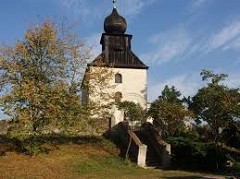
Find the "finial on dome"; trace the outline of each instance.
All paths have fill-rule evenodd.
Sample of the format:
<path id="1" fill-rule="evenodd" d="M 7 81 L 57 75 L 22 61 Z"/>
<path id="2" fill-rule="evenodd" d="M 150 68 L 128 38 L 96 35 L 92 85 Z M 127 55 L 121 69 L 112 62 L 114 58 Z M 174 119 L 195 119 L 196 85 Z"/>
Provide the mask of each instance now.
<path id="1" fill-rule="evenodd" d="M 104 29 L 106 33 L 113 34 L 124 34 L 127 28 L 127 23 L 125 19 L 126 18 L 124 18 L 118 14 L 115 3 L 116 3 L 116 0 L 113 0 L 113 4 L 114 6 L 111 14 L 105 18 L 104 25 Z"/>
<path id="2" fill-rule="evenodd" d="M 116 9 L 116 0 L 113 0 L 113 8 Z"/>

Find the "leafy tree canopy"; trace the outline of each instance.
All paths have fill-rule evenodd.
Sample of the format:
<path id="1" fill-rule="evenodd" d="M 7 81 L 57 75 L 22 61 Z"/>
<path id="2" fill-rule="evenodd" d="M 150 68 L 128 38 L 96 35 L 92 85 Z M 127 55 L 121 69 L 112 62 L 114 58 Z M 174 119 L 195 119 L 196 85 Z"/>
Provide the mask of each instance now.
<path id="1" fill-rule="evenodd" d="M 240 96 L 239 89 L 235 88 L 231 88 L 221 83 L 227 76 L 226 74 L 215 74 L 211 71 L 203 70 L 201 74 L 203 81 L 210 80 L 211 82 L 207 84 L 207 86 L 202 88 L 198 90 L 197 94 L 193 97 L 189 107 L 195 113 L 197 118 L 202 120 L 208 123 L 211 128 L 215 142 L 217 142 L 219 138 L 220 129 L 224 129 L 228 124 L 240 119 Z"/>
<path id="2" fill-rule="evenodd" d="M 173 85 L 170 89 L 167 85 L 165 87 L 158 99 L 152 103 L 150 108 L 149 111 L 149 115 L 151 115 L 154 119 L 154 124 L 156 128 L 160 131 L 163 137 L 173 136 L 174 135 L 179 131 L 184 129 L 184 121 L 185 119 L 190 117 L 191 113 L 187 110 L 185 108 L 182 102 L 182 99 L 180 99 L 181 95 L 180 91 L 177 91 L 175 87 Z"/>
<path id="3" fill-rule="evenodd" d="M 145 112 L 141 106 L 140 104 L 137 104 L 131 101 L 125 101 L 121 102 L 117 102 L 119 103 L 117 105 L 119 110 L 123 110 L 126 118 L 131 121 L 141 121 L 143 120 L 145 116 Z"/>
<path id="4" fill-rule="evenodd" d="M 81 88 L 83 75 L 85 71 L 86 63 L 90 56 L 91 48 L 89 48 L 73 33 L 71 29 L 64 24 L 59 28 L 50 20 L 46 20 L 41 24 L 28 29 L 23 39 L 18 41 L 12 46 L 4 46 L 0 47 L 0 106 L 6 114 L 12 117 L 12 120 L 24 126 L 21 131 L 25 128 L 33 132 L 39 132 L 47 126 L 55 126 L 66 127 L 70 130 L 72 126 L 78 126 L 79 130 L 87 127 L 87 120 L 89 116 L 89 112 L 86 107 L 81 105 Z M 100 74 L 106 75 L 106 73 L 95 72 L 103 85 L 104 78 Z M 93 78 L 94 74 L 90 76 Z"/>

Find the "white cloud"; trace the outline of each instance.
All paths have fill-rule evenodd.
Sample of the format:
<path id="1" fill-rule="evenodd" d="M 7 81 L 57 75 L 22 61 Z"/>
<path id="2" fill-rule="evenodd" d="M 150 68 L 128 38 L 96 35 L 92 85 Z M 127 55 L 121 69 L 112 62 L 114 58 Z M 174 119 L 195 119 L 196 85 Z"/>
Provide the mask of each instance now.
<path id="1" fill-rule="evenodd" d="M 82 14 L 85 15 L 89 14 L 91 12 L 89 8 L 87 8 L 88 5 L 86 0 L 64 0 L 66 1 L 62 1 L 62 4 L 66 7 L 71 9 L 76 12 L 77 10 L 77 12 Z"/>
<path id="2" fill-rule="evenodd" d="M 223 49 L 224 50 L 230 50 L 231 49 L 240 51 L 240 36 L 238 37 L 230 43 L 226 45 Z"/>
<path id="3" fill-rule="evenodd" d="M 153 51 L 146 54 L 142 55 L 142 58 L 147 60 L 149 62 L 155 64 L 161 64 L 161 63 L 170 61 L 175 59 L 179 59 L 181 55 L 183 55 L 187 50 L 190 47 L 192 40 L 188 32 L 183 28 L 176 28 L 176 29 L 168 31 L 164 33 L 162 33 L 156 34 L 149 38 L 152 44 L 157 47 L 153 50 Z"/>
<path id="4" fill-rule="evenodd" d="M 127 0 L 125 1 L 118 1 L 118 5 L 117 5 L 119 8 L 122 13 L 123 11 L 123 15 L 128 16 L 133 16 L 141 12 L 141 10 L 147 6 L 151 5 L 153 3 L 157 1 L 155 0 Z"/>
<path id="5" fill-rule="evenodd" d="M 201 88 L 206 85 L 206 82 L 202 82 L 199 73 L 193 73 L 191 74 L 182 74 L 172 77 L 161 82 L 155 82 L 157 83 L 153 85 L 148 87 L 149 91 L 148 92 L 148 97 L 150 102 L 154 101 L 159 96 L 166 85 L 170 86 L 175 86 L 175 88 L 181 92 L 182 96 L 194 96 L 200 88 Z M 240 84 L 239 81 L 240 77 L 240 73 L 230 73 L 228 78 L 224 81 L 224 84 L 231 88 L 240 88 Z"/>
<path id="6" fill-rule="evenodd" d="M 240 77 L 240 73 L 230 73 L 229 76 L 224 83 L 231 88 L 239 88 L 240 86 L 240 80 L 239 82 Z"/>
<path id="7" fill-rule="evenodd" d="M 240 39 L 240 20 L 236 20 L 226 25 L 220 30 L 210 37 L 208 42 L 206 46 L 207 52 L 221 48 L 224 50 L 229 50 L 227 49 L 235 48 L 240 46 L 239 37 Z"/>
<path id="8" fill-rule="evenodd" d="M 192 6 L 193 9 L 196 9 L 201 7 L 208 1 L 210 0 L 194 0 L 191 6 Z"/>
<path id="9" fill-rule="evenodd" d="M 198 11 L 198 10 L 204 8 L 202 7 L 206 7 L 207 3 L 213 2 L 215 0 L 192 0 L 190 6 L 189 5 L 188 10 L 190 13 L 194 13 Z"/>
<path id="10" fill-rule="evenodd" d="M 201 86 L 202 84 L 200 81 L 201 79 L 197 73 L 193 73 L 195 74 L 183 74 L 179 75 L 158 83 L 152 86 L 149 86 L 149 92 L 148 97 L 149 95 L 149 101 L 153 101 L 154 100 L 159 96 L 166 85 L 171 86 L 173 86 L 182 93 L 182 96 L 193 96 Z"/>
<path id="11" fill-rule="evenodd" d="M 74 14 L 80 18 L 86 23 L 90 24 L 94 22 L 94 20 L 100 17 L 104 14 L 104 10 L 102 8 L 101 4 L 97 5 L 97 3 L 94 4 L 92 1 L 86 0 L 63 0 L 65 1 L 61 1 L 63 6 L 65 7 Z"/>
<path id="12" fill-rule="evenodd" d="M 85 22 L 90 23 L 96 19 L 105 15 L 109 10 L 109 14 L 112 5 L 110 0 L 108 3 L 104 2 L 97 1 L 95 2 L 87 0 L 64 0 L 66 1 L 62 1 L 62 5 L 69 9 L 69 10 L 73 11 L 73 13 L 80 16 L 84 21 Z M 149 5 L 157 1 L 155 0 L 147 0 L 149 1 L 141 0 L 128 0 L 126 1 L 117 1 L 117 8 L 120 14 L 124 16 L 124 17 L 128 16 L 132 17 L 138 14 L 142 11 L 142 9 Z M 105 8 L 108 7 L 110 8 Z"/>

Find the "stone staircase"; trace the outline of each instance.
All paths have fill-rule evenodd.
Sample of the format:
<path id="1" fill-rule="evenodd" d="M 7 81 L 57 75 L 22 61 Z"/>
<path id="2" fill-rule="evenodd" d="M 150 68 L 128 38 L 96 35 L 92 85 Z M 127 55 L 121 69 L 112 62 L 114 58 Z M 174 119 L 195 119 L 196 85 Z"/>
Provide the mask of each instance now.
<path id="1" fill-rule="evenodd" d="M 170 145 L 161 140 L 161 138 L 152 128 L 151 124 L 147 124 L 141 128 L 136 130 L 131 130 L 127 123 L 121 122 L 106 132 L 104 136 L 112 140 L 117 146 L 120 150 L 120 156 L 124 157 L 128 156 L 131 161 L 136 162 L 139 166 L 144 167 L 152 167 L 156 168 L 169 167 L 170 163 Z"/>
<path id="2" fill-rule="evenodd" d="M 155 167 L 157 168 L 162 167 L 162 162 L 160 158 L 154 149 L 149 147 L 149 145 L 146 147 L 148 147 L 147 150 L 146 165 L 151 167 Z"/>
<path id="3" fill-rule="evenodd" d="M 147 166 L 152 167 L 158 167 L 162 166 L 162 161 L 161 156 L 159 156 L 158 152 L 156 150 L 155 146 L 153 146 L 153 145 L 148 139 L 148 137 L 139 131 L 135 131 L 136 134 L 141 141 L 141 142 L 147 146 L 146 163 Z"/>

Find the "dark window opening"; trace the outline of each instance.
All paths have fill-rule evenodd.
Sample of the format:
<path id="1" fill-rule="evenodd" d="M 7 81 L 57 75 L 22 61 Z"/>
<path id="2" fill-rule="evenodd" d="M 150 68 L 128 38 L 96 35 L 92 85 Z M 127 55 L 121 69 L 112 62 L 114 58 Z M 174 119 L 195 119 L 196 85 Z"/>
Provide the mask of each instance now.
<path id="1" fill-rule="evenodd" d="M 122 75 L 118 73 L 118 74 L 115 75 L 115 83 L 122 83 Z"/>
<path id="2" fill-rule="evenodd" d="M 122 97 L 122 93 L 120 92 L 116 92 L 115 95 L 115 102 L 121 102 Z"/>

